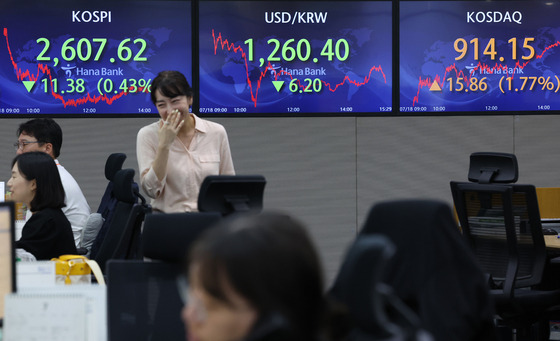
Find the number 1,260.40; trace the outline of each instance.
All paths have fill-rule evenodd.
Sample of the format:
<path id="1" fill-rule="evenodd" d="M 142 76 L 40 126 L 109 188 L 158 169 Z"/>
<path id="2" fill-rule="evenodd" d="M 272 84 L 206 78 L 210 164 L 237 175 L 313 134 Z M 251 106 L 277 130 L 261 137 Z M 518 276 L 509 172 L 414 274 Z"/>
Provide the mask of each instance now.
<path id="1" fill-rule="evenodd" d="M 283 61 L 290 62 L 297 58 L 298 60 L 303 62 L 308 61 L 311 57 L 312 48 L 310 41 L 304 38 L 297 41 L 294 38 L 286 40 L 283 44 L 277 39 L 272 38 L 267 41 L 268 45 L 273 45 L 273 49 L 267 58 L 266 61 L 277 62 Z M 335 41 L 332 39 L 327 39 L 323 45 L 320 54 L 321 57 L 326 57 L 328 61 L 332 61 L 334 56 L 338 61 L 344 61 L 350 56 L 350 47 L 348 41 L 342 38 Z M 243 41 L 248 47 L 248 61 L 254 61 L 254 43 L 253 38 Z"/>

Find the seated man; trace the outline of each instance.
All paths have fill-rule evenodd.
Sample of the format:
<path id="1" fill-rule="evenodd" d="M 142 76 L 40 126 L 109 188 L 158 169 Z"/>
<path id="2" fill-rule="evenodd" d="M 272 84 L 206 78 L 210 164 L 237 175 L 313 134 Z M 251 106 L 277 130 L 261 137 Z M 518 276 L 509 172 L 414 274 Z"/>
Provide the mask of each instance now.
<path id="1" fill-rule="evenodd" d="M 81 238 L 82 231 L 90 214 L 90 208 L 85 197 L 76 181 L 72 176 L 57 160 L 59 156 L 63 138 L 62 131 L 59 125 L 53 120 L 49 118 L 36 118 L 28 121 L 20 125 L 17 132 L 18 141 L 15 145 L 18 154 L 34 151 L 41 151 L 50 155 L 56 162 L 65 194 L 65 202 L 66 206 L 61 208 L 71 225 L 76 246 L 79 246 Z"/>

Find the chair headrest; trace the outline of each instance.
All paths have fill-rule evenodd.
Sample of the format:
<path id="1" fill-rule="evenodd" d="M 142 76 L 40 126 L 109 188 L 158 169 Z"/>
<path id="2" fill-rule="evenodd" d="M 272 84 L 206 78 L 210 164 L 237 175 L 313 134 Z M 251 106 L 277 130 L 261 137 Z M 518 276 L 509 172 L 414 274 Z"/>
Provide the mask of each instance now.
<path id="1" fill-rule="evenodd" d="M 470 162 L 468 176 L 469 181 L 481 183 L 515 183 L 518 179 L 518 164 L 516 156 L 513 154 L 507 153 L 485 152 L 478 152 L 470 154 Z"/>
<path id="2" fill-rule="evenodd" d="M 109 155 L 106 162 L 105 167 L 105 176 L 107 180 L 112 181 L 116 173 L 121 169 L 124 162 L 127 157 L 126 154 L 122 153 L 114 153 Z"/>
<path id="3" fill-rule="evenodd" d="M 391 326 L 389 319 L 385 313 L 385 306 L 386 302 L 378 290 L 378 286 L 382 283 L 386 263 L 395 254 L 395 248 L 392 242 L 386 237 L 382 235 L 360 235 L 348 250 L 331 292 L 332 296 L 346 305 L 356 327 L 371 333 L 378 333 Z"/>
<path id="4" fill-rule="evenodd" d="M 153 259 L 175 263 L 179 263 L 183 261 L 191 245 L 200 235 L 204 231 L 217 223 L 223 216 L 218 212 L 186 212 L 184 213 L 154 213 L 146 215 L 144 222 L 143 235 L 142 239 L 144 256 Z"/>
<path id="5" fill-rule="evenodd" d="M 117 171 L 113 179 L 114 186 L 113 188 L 113 192 L 117 200 L 133 204 L 138 202 L 138 197 L 134 190 L 134 177 L 135 171 L 132 169 L 124 169 Z"/>

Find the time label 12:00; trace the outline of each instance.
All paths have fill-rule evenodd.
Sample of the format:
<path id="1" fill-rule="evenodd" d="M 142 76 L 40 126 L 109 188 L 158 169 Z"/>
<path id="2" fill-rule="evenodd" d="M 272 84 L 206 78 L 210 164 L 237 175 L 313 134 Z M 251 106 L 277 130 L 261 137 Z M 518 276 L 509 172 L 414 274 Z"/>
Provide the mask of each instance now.
<path id="1" fill-rule="evenodd" d="M 91 38 L 93 39 L 81 38 L 76 43 L 76 38 L 69 38 L 61 45 L 60 55 L 65 61 L 69 62 L 73 61 L 77 58 L 84 62 L 91 60 L 93 55 L 93 61 L 99 61 L 105 51 L 107 43 L 107 38 Z M 126 62 L 132 59 L 134 62 L 144 62 L 148 59 L 142 55 L 146 50 L 147 44 L 145 40 L 141 38 L 134 39 L 126 38 L 119 43 L 116 57 L 121 61 Z M 51 44 L 48 38 L 41 37 L 36 40 L 37 44 L 45 44 L 37 57 L 37 61 L 42 62 L 47 62 L 51 60 L 47 55 L 51 48 Z M 134 53 L 130 45 L 138 46 L 138 50 Z M 54 56 L 54 66 L 58 65 L 59 59 Z M 111 57 L 109 62 L 114 62 L 115 58 Z M 95 51 L 94 44 L 97 45 Z"/>

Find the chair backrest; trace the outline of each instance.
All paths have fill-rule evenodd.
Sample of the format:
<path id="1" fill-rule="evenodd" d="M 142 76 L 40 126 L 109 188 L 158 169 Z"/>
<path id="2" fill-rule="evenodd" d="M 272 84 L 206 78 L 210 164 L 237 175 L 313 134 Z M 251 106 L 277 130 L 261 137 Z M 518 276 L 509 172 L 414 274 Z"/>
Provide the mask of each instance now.
<path id="1" fill-rule="evenodd" d="M 450 207 L 445 203 L 433 200 L 399 200 L 379 203 L 373 206 L 359 235 L 382 234 L 389 238 L 396 248 L 396 252 L 387 268 L 386 283 L 394 289 L 396 295 L 402 300 L 419 316 L 423 328 L 433 335 L 435 340 L 489 340 L 495 337 L 493 327 L 493 305 L 490 299 L 484 275 L 466 242 L 462 239 Z"/>
<path id="2" fill-rule="evenodd" d="M 146 216 L 152 213 L 151 205 L 148 204 L 143 196 L 138 193 L 134 193 L 139 197 L 140 202 L 133 205 L 132 209 L 117 247 L 113 254 L 112 259 L 143 259 L 142 242 L 142 230 L 144 221 Z"/>
<path id="3" fill-rule="evenodd" d="M 127 157 L 125 153 L 114 153 L 110 154 L 106 161 L 105 168 L 105 176 L 108 181 L 108 183 L 99 205 L 97 212 L 102 215 L 103 219 L 107 220 L 110 215 L 116 204 L 116 199 L 113 192 L 113 180 L 115 175 L 118 171 L 122 169 L 122 165 Z"/>
<path id="4" fill-rule="evenodd" d="M 392 293 L 392 289 L 383 283 L 387 263 L 393 256 L 396 250 L 392 242 L 383 235 L 363 235 L 357 238 L 348 250 L 333 286 L 327 295 L 338 305 L 342 304 L 350 315 L 350 326 L 346 340 L 418 340 L 415 336 L 420 331 L 420 322 L 417 316 L 396 297 Z"/>
<path id="5" fill-rule="evenodd" d="M 451 189 L 458 216 L 463 233 L 474 251 L 479 263 L 485 272 L 491 275 L 494 283 L 503 289 L 507 297 L 511 297 L 513 288 L 529 287 L 541 283 L 546 260 L 546 248 L 543 235 L 535 187 L 531 185 L 511 184 L 479 184 L 455 182 L 451 182 Z"/>
<path id="6" fill-rule="evenodd" d="M 184 213 L 158 213 L 147 215 L 145 219 L 142 242 L 143 246 L 143 253 L 145 257 L 175 263 L 183 261 L 186 253 L 193 241 L 197 239 L 201 233 L 218 222 L 223 216 L 218 212 L 186 212 Z"/>
<path id="7" fill-rule="evenodd" d="M 110 260 L 107 264 L 108 331 L 109 340 L 166 341 L 171 340 L 185 340 L 185 328 L 180 318 L 180 314 L 183 304 L 178 292 L 176 279 L 183 272 L 178 264 L 159 262 L 146 262 L 138 260 Z"/>
<path id="8" fill-rule="evenodd" d="M 135 206 L 138 202 L 138 193 L 135 193 L 133 182 L 135 171 L 132 169 L 124 169 L 117 172 L 114 177 L 114 186 L 113 190 L 117 201 L 110 223 L 106 226 L 104 225 L 100 231 L 94 245 L 100 240 L 98 249 L 92 248 L 91 258 L 95 260 L 103 270 L 107 260 L 113 258 L 122 238 Z"/>

